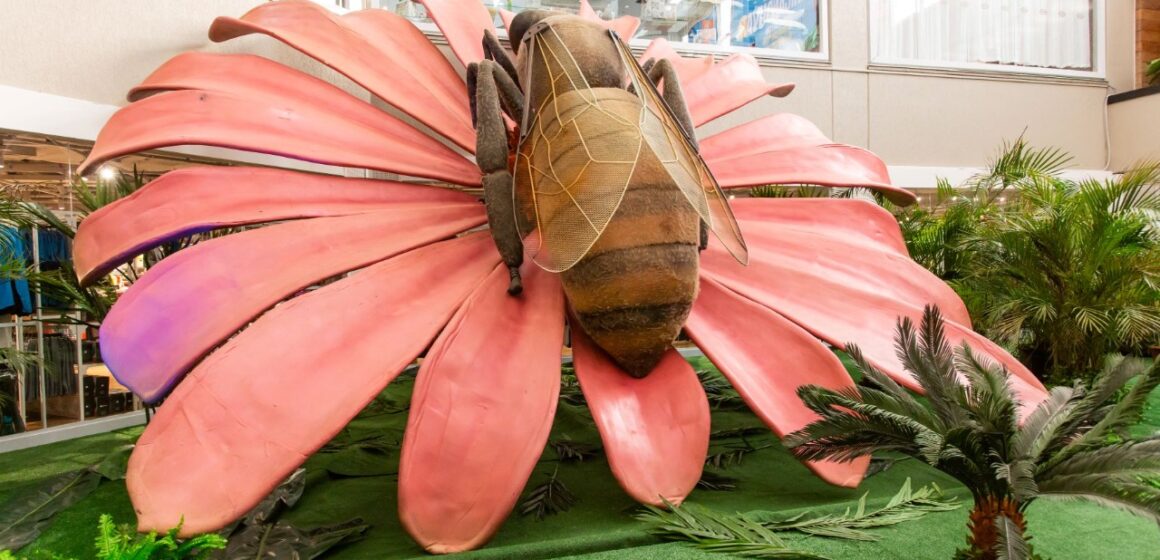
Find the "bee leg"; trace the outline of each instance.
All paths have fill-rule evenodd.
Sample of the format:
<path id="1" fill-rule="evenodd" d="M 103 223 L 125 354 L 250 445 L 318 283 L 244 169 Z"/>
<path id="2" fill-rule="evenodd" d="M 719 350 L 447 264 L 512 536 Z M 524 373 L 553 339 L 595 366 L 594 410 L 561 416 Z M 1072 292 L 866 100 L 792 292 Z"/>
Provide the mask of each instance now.
<path id="1" fill-rule="evenodd" d="M 647 69 L 647 75 L 654 85 L 663 80 L 664 86 L 662 97 L 684 130 L 694 148 L 698 147 L 694 126 L 687 106 L 684 99 L 683 93 L 674 68 L 668 59 L 659 59 Z"/>
<path id="2" fill-rule="evenodd" d="M 503 260 L 510 272 L 509 294 L 515 295 L 523 291 L 519 268 L 523 261 L 523 244 L 517 227 L 513 189 L 513 179 L 508 167 L 509 148 L 507 131 L 503 118 L 503 104 L 509 111 L 518 110 L 522 112 L 523 99 L 510 78 L 500 70 L 499 65 L 492 61 L 484 60 L 475 65 L 474 73 L 469 67 L 469 76 L 474 75 L 472 94 L 475 100 L 475 124 L 477 135 L 476 161 L 483 174 L 482 181 L 490 231 Z"/>
<path id="3" fill-rule="evenodd" d="M 518 82 L 518 75 L 513 61 L 496 36 L 489 30 L 485 30 L 483 41 L 483 48 L 486 59 L 494 61 L 498 63 L 513 82 Z"/>
<path id="4" fill-rule="evenodd" d="M 662 97 L 680 123 L 694 147 L 698 146 L 691 116 L 685 103 L 682 90 L 674 69 L 670 61 L 666 59 L 648 59 L 643 67 L 654 86 L 663 79 L 664 87 Z M 708 247 L 708 227 L 704 221 L 700 221 L 699 242 L 699 249 L 703 251 Z"/>

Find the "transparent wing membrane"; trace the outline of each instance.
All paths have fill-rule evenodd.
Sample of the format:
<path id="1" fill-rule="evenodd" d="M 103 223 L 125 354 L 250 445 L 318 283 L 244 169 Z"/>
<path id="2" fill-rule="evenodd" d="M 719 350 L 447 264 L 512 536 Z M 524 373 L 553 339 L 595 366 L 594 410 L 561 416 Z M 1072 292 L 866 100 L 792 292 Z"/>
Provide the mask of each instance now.
<path id="1" fill-rule="evenodd" d="M 640 114 L 639 127 L 645 142 L 649 146 L 666 169 L 678 187 L 710 229 L 739 263 L 747 264 L 748 252 L 738 224 L 732 212 L 725 194 L 669 108 L 637 62 L 628 47 L 614 34 L 609 34 L 618 47 L 623 64 L 629 69 L 633 90 L 638 93 L 644 106 Z"/>

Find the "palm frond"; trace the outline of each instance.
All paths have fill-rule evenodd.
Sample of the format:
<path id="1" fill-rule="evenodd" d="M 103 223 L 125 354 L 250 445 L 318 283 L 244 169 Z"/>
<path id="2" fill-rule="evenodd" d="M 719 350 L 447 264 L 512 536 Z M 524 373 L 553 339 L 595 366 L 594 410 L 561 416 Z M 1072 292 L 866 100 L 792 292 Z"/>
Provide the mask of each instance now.
<path id="1" fill-rule="evenodd" d="M 879 451 L 900 451 L 927 459 L 941 447 L 942 438 L 939 434 L 904 414 L 890 412 L 864 402 L 863 398 L 875 390 L 868 389 L 846 392 L 832 390 L 816 386 L 802 386 L 797 393 L 806 405 L 820 415 L 820 419 L 783 438 L 783 442 L 798 459 L 847 461 Z"/>
<path id="2" fill-rule="evenodd" d="M 569 439 L 560 439 L 548 443 L 557 454 L 558 459 L 562 462 L 582 462 L 597 456 L 601 452 L 601 447 L 597 445 L 573 441 Z"/>
<path id="3" fill-rule="evenodd" d="M 697 483 L 697 488 L 712 491 L 728 491 L 736 489 L 737 485 L 737 479 L 708 470 L 704 470 L 700 478 Z"/>
<path id="4" fill-rule="evenodd" d="M 1031 550 L 1019 525 L 1007 517 L 1002 515 L 996 518 L 996 528 L 998 532 L 997 545 L 995 551 L 997 560 L 1025 560 L 1031 558 Z"/>
<path id="5" fill-rule="evenodd" d="M 533 515 L 538 519 L 543 519 L 548 516 L 568 511 L 577 501 L 576 497 L 558 477 L 558 467 L 548 476 L 547 480 L 531 489 L 521 503 L 520 512 L 523 516 Z"/>
<path id="6" fill-rule="evenodd" d="M 1150 394 L 1160 383 L 1160 360 L 1154 360 L 1151 367 L 1139 377 L 1137 381 L 1124 397 L 1103 412 L 1099 406 L 1087 403 L 1093 411 L 1087 418 L 1099 417 L 1095 425 L 1073 441 L 1065 449 L 1063 455 L 1097 444 L 1109 434 L 1123 431 L 1140 420 Z M 1116 367 L 1100 378 L 1108 378 L 1096 384 L 1105 391 L 1114 387 L 1119 388 L 1129 379 L 1128 374 L 1136 371 L 1131 362 L 1121 361 Z"/>
<path id="7" fill-rule="evenodd" d="M 897 325 L 896 352 L 905 370 L 913 374 L 921 385 L 933 411 L 946 425 L 958 425 L 966 421 L 966 413 L 960 406 L 964 399 L 963 386 L 959 383 L 954 364 L 954 352 L 945 337 L 941 314 L 935 306 L 926 306 L 920 326 L 917 330 L 909 318 L 903 318 Z"/>
<path id="8" fill-rule="evenodd" d="M 687 503 L 679 507 L 665 501 L 667 510 L 652 506 L 644 506 L 646 510 L 635 517 L 651 525 L 651 533 L 671 541 L 686 542 L 699 549 L 711 552 L 730 554 L 747 557 L 813 560 L 825 559 L 827 557 L 791 548 L 771 530 L 744 516 L 723 514 Z"/>
<path id="9" fill-rule="evenodd" d="M 1074 400 L 1075 389 L 1067 387 L 1055 387 L 1050 390 L 1048 398 L 1041 402 L 1024 421 L 1013 442 L 1014 456 L 1024 457 L 1037 462 L 1051 443 L 1058 440 L 1063 427 L 1070 423 L 1079 402 Z"/>
<path id="10" fill-rule="evenodd" d="M 956 497 L 943 497 L 940 487 L 933 484 L 911 491 L 911 481 L 908 477 L 900 489 L 884 507 L 867 512 L 866 501 L 869 493 L 863 494 L 854 510 L 848 509 L 841 514 L 811 516 L 806 513 L 783 519 L 774 519 L 757 515 L 750 517 L 773 531 L 794 531 L 816 536 L 865 541 L 875 541 L 880 538 L 870 533 L 866 529 L 895 525 L 920 518 L 931 512 L 950 511 L 961 507 Z"/>

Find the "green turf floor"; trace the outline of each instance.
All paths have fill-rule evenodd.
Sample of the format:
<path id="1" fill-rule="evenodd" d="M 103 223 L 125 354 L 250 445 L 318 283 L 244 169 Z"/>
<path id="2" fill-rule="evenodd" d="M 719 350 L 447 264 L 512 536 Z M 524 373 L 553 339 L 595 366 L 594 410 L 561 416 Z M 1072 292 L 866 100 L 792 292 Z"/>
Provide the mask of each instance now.
<path id="1" fill-rule="evenodd" d="M 462 556 L 466 558 L 570 558 L 603 559 L 706 558 L 712 556 L 678 544 L 663 544 L 647 533 L 645 525 L 632 518 L 637 506 L 619 489 L 600 456 L 581 463 L 558 463 L 554 450 L 547 450 L 529 484 L 540 484 L 553 470 L 579 500 L 571 510 L 541 520 L 513 515 L 487 547 Z M 316 455 L 307 462 L 308 487 L 299 504 L 282 517 L 303 527 L 335 523 L 359 517 L 372 526 L 364 540 L 333 551 L 327 559 L 388 559 L 424 556 L 401 529 L 395 513 L 397 451 L 369 452 L 356 444 L 336 453 Z M 737 479 L 737 489 L 723 492 L 696 490 L 688 501 L 726 512 L 772 511 L 787 515 L 804 510 L 823 512 L 845 509 L 864 492 L 869 492 L 871 504 L 884 504 L 909 477 L 916 487 L 934 482 L 950 494 L 969 500 L 965 490 L 939 472 L 908 459 L 867 480 L 857 491 L 835 488 L 818 481 L 770 437 L 761 435 L 748 439 L 756 447 L 767 446 L 720 473 Z M 1046 558 L 1075 559 L 1116 558 L 1126 560 L 1160 558 L 1160 533 L 1155 524 L 1125 513 L 1082 503 L 1038 502 L 1031 507 L 1028 517 L 1035 550 Z M 789 536 L 793 545 L 838 559 L 948 559 L 964 540 L 967 504 L 956 511 L 931 514 L 919 520 L 873 531 L 882 538 L 875 543 Z M 50 476 L 95 463 L 112 450 L 134 440 L 139 428 L 0 455 L 0 503 L 22 486 L 37 483 Z M 92 495 L 57 516 L 44 534 L 24 552 L 39 548 L 80 558 L 89 558 L 98 514 L 109 513 L 120 523 L 132 523 L 133 513 L 122 482 L 104 482 Z M 349 426 L 343 436 L 349 442 L 384 435 L 388 444 L 400 440 L 406 413 L 394 410 L 406 404 L 412 384 L 405 378 L 391 387 L 376 410 L 365 412 Z M 584 407 L 561 403 L 551 438 L 598 444 L 598 440 Z M 757 419 L 747 411 L 714 411 L 713 431 L 759 426 Z M 1147 423 L 1137 428 L 1137 436 L 1160 431 L 1160 391 L 1153 396 Z M 711 451 L 718 450 L 726 440 L 718 440 Z"/>

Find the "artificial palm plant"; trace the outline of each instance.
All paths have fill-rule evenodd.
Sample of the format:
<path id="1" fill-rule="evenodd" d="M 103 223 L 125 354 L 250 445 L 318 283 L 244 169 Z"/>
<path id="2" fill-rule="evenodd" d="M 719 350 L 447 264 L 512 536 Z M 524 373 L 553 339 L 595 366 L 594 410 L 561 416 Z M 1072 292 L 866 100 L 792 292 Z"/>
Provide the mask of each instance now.
<path id="1" fill-rule="evenodd" d="M 965 347 L 953 350 L 944 336 L 942 319 L 937 309 L 928 307 L 918 329 L 906 318 L 899 323 L 896 340 L 898 356 L 927 393 L 922 401 L 868 363 L 854 345 L 849 350 L 864 375 L 858 388 L 835 391 L 816 386 L 801 387 L 798 395 L 822 418 L 785 438 L 795 455 L 803 459 L 848 461 L 880 451 L 900 452 L 925 462 L 961 481 L 973 495 L 975 505 L 970 515 L 968 547 L 958 552 L 961 559 L 1028 558 L 1032 556 L 1025 534 L 1025 510 L 1034 499 L 1084 499 L 1160 520 L 1160 438 L 1125 440 L 1123 431 L 1139 419 L 1149 393 L 1160 383 L 1160 368 L 1155 363 L 1147 371 L 1139 361 L 1121 358 L 1112 361 L 1090 386 L 1054 387 L 1048 399 L 1030 411 L 1017 400 L 1008 385 L 1008 372 L 985 361 Z M 1139 378 L 1118 401 L 1112 401 L 1134 378 Z"/>
<path id="2" fill-rule="evenodd" d="M 1160 232 L 1155 221 L 1160 209 L 1160 167 L 1144 166 L 1107 181 L 1068 181 L 1050 175 L 1019 183 L 1017 201 L 1010 209 L 997 213 L 969 239 L 972 267 L 953 284 L 982 328 L 990 337 L 1015 349 L 1021 360 L 1040 376 L 1058 382 L 1089 378 L 1098 370 L 1104 353 L 1123 350 L 1142 354 L 1143 347 L 1156 343 L 1160 327 Z"/>
<path id="3" fill-rule="evenodd" d="M 917 205 L 896 211 L 910 257 L 943 279 L 952 282 L 959 280 L 974 268 L 974 252 L 968 241 L 977 235 L 996 214 L 1005 211 L 1009 197 L 1014 202 L 1022 185 L 1046 178 L 1055 177 L 1071 160 L 1070 156 L 1055 148 L 1037 148 L 1030 145 L 1021 137 L 1012 142 L 1004 144 L 999 155 L 990 162 L 985 172 L 974 175 L 957 187 L 941 177 L 929 206 Z"/>

